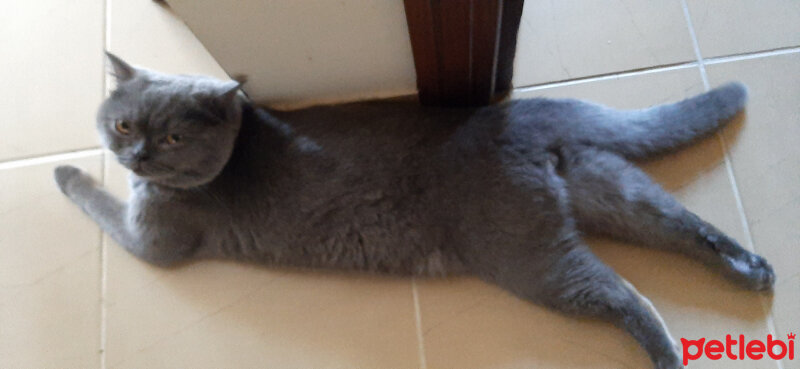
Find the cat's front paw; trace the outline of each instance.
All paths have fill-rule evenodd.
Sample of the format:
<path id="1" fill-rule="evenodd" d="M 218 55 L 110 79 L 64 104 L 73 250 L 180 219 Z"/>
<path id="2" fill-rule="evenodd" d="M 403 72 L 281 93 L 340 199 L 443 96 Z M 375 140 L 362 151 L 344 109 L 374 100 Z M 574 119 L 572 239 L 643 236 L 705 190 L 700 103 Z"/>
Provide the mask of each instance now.
<path id="1" fill-rule="evenodd" d="M 54 170 L 54 177 L 62 193 L 66 194 L 68 196 L 77 188 L 80 186 L 93 186 L 94 182 L 90 176 L 79 169 L 75 167 L 67 165 L 59 166 Z"/>

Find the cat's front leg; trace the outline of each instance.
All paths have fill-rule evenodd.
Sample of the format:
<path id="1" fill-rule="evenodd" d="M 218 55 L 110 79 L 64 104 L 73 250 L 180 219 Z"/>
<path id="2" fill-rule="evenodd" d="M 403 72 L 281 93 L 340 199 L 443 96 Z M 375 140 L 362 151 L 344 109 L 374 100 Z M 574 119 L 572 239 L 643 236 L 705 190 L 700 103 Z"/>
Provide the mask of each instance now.
<path id="1" fill-rule="evenodd" d="M 96 182 L 87 174 L 79 169 L 72 166 L 58 166 L 54 172 L 55 179 L 62 192 L 66 195 L 99 225 L 102 230 L 107 233 L 118 243 L 131 253 L 148 262 L 159 265 L 170 265 L 182 260 L 181 254 L 164 252 L 155 241 L 155 237 L 146 237 L 152 234 L 154 230 L 139 226 L 134 222 L 128 222 L 130 209 L 128 205 L 97 186 Z"/>
<path id="2" fill-rule="evenodd" d="M 55 179 L 60 189 L 71 201 L 77 205 L 99 225 L 102 230 L 110 234 L 116 239 L 128 243 L 132 242 L 130 233 L 125 226 L 124 217 L 126 209 L 126 205 L 98 187 L 96 182 L 86 173 L 74 166 L 58 166 L 54 172 Z"/>

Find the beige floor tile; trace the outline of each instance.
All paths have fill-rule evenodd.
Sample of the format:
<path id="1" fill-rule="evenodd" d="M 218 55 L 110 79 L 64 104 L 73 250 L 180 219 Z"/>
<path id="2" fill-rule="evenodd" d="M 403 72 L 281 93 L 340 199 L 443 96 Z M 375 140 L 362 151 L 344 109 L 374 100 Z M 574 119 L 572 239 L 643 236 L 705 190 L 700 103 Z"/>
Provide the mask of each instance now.
<path id="1" fill-rule="evenodd" d="M 680 1 L 580 1 L 576 0 L 556 1 L 534 0 L 525 2 L 521 25 L 519 32 L 514 81 L 516 87 L 660 65 L 691 61 L 695 59 L 690 36 Z"/>
<path id="2" fill-rule="evenodd" d="M 133 64 L 167 73 L 208 75 L 227 80 L 227 75 L 182 21 L 172 11 L 168 6 L 152 1 L 128 0 L 108 0 L 110 8 L 109 27 L 109 50 Z"/>
<path id="3" fill-rule="evenodd" d="M 777 210 L 786 207 L 796 209 L 800 195 L 794 185 L 800 180 L 800 151 L 794 138 L 800 133 L 800 127 L 797 123 L 800 118 L 800 107 L 797 103 L 800 92 L 800 53 L 706 66 L 712 86 L 733 79 L 742 80 L 749 88 L 750 94 L 746 120 L 743 124 L 735 126 L 725 132 L 747 215 L 752 225 L 756 227 Z"/>
<path id="4" fill-rule="evenodd" d="M 192 368 L 249 367 L 303 368 L 344 368 L 361 367 L 412 368 L 418 365 L 413 309 L 408 282 L 380 282 L 317 274 L 296 273 L 284 274 L 249 268 L 239 265 L 208 264 L 180 271 L 164 279 L 135 291 L 124 291 L 127 297 L 109 308 L 109 341 L 108 362 L 110 368 L 171 368 L 185 365 Z"/>
<path id="5" fill-rule="evenodd" d="M 705 58 L 793 46 L 800 46 L 800 2 L 793 0 L 772 0 L 750 1 L 724 0 L 687 0 L 688 6 L 702 56 Z"/>
<path id="6" fill-rule="evenodd" d="M 414 310 L 410 282 L 404 279 L 390 279 L 270 269 L 241 264 L 220 262 L 201 262 L 167 270 L 152 267 L 134 258 L 106 238 L 108 260 L 107 299 L 107 368 L 168 368 L 181 367 L 204 368 L 234 367 L 239 368 L 273 367 L 278 368 L 413 368 L 419 365 Z M 116 163 L 108 162 L 108 181 L 111 191 L 125 198 L 127 172 Z"/>
<path id="7" fill-rule="evenodd" d="M 102 58 L 103 16 L 101 0 L 74 1 L 45 0 L 41 1 L 14 1 L 4 2 L 0 18 L 0 42 L 3 52 L 3 66 L 0 70 L 0 78 L 4 86 L 0 91 L 0 114 L 4 117 L 0 126 L 0 161 L 17 158 L 97 146 L 98 140 L 92 131 L 77 128 L 93 124 L 96 109 L 102 95 Z"/>
<path id="8" fill-rule="evenodd" d="M 613 327 L 598 322 L 573 320 L 519 300 L 495 288 L 475 281 L 426 282 L 419 287 L 425 345 L 429 367 L 492 368 L 541 367 L 546 368 L 649 368 L 649 360 L 632 339 Z M 767 327 L 759 295 L 740 290 L 699 264 L 680 256 L 621 244 L 605 240 L 589 240 L 597 254 L 651 299 L 663 316 L 675 338 L 725 337 L 728 333 L 742 332 L 748 336 L 766 337 Z M 644 169 L 689 208 L 738 239 L 744 240 L 732 187 L 728 178 L 721 146 L 716 138 L 712 137 L 684 150 L 645 165 Z M 636 108 L 679 99 L 703 91 L 697 68 L 670 71 L 516 94 L 517 98 L 543 95 L 554 97 L 570 96 L 589 99 L 621 108 Z M 753 368 L 753 362 L 726 362 L 724 368 Z M 698 368 L 719 368 L 719 362 L 697 361 L 691 366 Z"/>
<path id="9" fill-rule="evenodd" d="M 100 156 L 96 154 L 68 160 L 0 170 L 0 245 L 0 368 L 99 368 L 100 328 L 100 230 L 59 191 L 53 179 L 53 170 L 56 165 L 68 163 L 83 168 L 99 179 L 101 165 Z"/>
<path id="10" fill-rule="evenodd" d="M 422 327 L 427 363 L 430 368 L 563 368 L 640 368 L 649 366 L 649 360 L 643 351 L 639 349 L 634 340 L 619 330 L 598 322 L 575 320 L 525 302 L 495 287 L 473 279 L 418 282 Z"/>
<path id="11" fill-rule="evenodd" d="M 749 86 L 751 94 L 746 121 L 736 129 L 726 131 L 734 169 L 746 214 L 749 220 L 755 249 L 771 261 L 776 270 L 779 285 L 772 305 L 778 334 L 785 337 L 789 331 L 800 332 L 800 254 L 797 249 L 800 236 L 797 223 L 800 218 L 800 151 L 796 138 L 800 133 L 800 75 L 800 53 L 778 56 L 707 66 L 712 85 L 722 80 L 735 78 L 743 81 Z"/>

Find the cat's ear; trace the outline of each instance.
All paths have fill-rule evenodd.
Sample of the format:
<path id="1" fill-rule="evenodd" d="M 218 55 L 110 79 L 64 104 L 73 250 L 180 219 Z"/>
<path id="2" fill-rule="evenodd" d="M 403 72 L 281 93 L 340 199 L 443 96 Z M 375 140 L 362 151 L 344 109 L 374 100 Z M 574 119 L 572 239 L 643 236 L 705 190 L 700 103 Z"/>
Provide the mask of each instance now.
<path id="1" fill-rule="evenodd" d="M 240 80 L 230 80 L 232 81 L 223 82 L 218 89 L 216 99 L 224 105 L 227 106 L 231 104 L 234 100 L 237 94 L 241 87 L 244 82 Z"/>
<path id="2" fill-rule="evenodd" d="M 109 63 L 110 68 L 109 69 L 110 74 L 114 76 L 118 83 L 124 82 L 129 80 L 133 78 L 136 74 L 136 69 L 115 55 L 107 51 L 105 53 Z"/>
<path id="3" fill-rule="evenodd" d="M 237 109 L 236 98 L 242 84 L 241 82 L 234 80 L 224 82 L 218 82 L 211 91 L 210 101 L 208 93 L 207 91 L 204 96 L 198 94 L 198 100 L 205 103 L 205 108 L 221 121 L 227 121 Z"/>

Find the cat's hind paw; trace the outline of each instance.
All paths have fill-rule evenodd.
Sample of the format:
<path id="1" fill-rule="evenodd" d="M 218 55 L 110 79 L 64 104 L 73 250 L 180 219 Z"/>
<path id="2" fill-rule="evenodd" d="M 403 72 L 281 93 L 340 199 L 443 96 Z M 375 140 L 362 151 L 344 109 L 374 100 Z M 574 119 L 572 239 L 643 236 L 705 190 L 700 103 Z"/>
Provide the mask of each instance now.
<path id="1" fill-rule="evenodd" d="M 747 252 L 740 255 L 734 256 L 725 255 L 723 258 L 734 279 L 745 288 L 756 291 L 768 291 L 773 288 L 775 281 L 775 274 L 771 265 L 761 256 Z"/>
<path id="2" fill-rule="evenodd" d="M 666 353 L 662 356 L 654 360 L 654 369 L 685 369 L 681 362 L 681 357 L 677 348 L 670 352 Z"/>
<path id="3" fill-rule="evenodd" d="M 72 191 L 80 186 L 94 186 L 94 181 L 90 176 L 81 170 L 73 166 L 66 165 L 55 167 L 54 174 L 55 180 L 59 187 L 62 193 L 69 196 Z"/>

